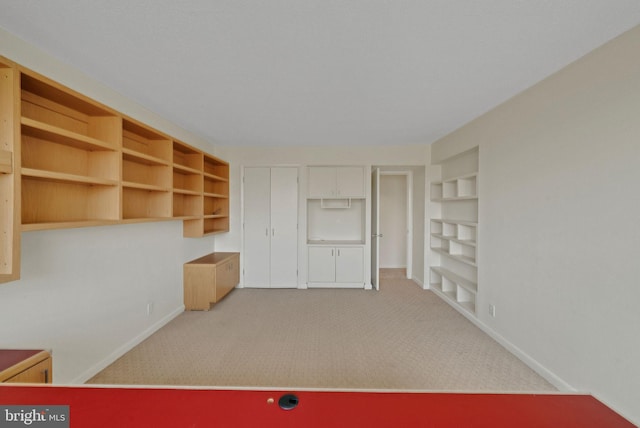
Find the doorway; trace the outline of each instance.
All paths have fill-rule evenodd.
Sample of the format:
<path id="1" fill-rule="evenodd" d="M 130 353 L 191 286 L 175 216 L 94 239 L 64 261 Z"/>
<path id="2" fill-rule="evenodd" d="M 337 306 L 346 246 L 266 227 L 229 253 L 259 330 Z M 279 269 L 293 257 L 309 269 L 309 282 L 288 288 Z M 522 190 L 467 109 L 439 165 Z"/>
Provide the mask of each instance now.
<path id="1" fill-rule="evenodd" d="M 378 243 L 379 247 L 379 256 L 378 267 L 392 274 L 401 271 L 405 278 L 412 278 L 413 239 L 412 224 L 413 226 L 412 212 L 413 176 L 411 171 L 380 171 L 379 198 L 379 230 L 380 238 Z"/>

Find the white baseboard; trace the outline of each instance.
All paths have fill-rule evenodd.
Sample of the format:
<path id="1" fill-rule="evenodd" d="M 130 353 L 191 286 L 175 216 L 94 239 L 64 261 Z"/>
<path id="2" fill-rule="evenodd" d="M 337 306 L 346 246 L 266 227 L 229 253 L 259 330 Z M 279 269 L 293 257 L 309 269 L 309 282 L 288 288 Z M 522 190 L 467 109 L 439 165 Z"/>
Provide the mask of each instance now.
<path id="1" fill-rule="evenodd" d="M 425 289 L 425 287 L 423 281 L 414 276 L 411 279 L 418 284 L 421 288 Z"/>
<path id="2" fill-rule="evenodd" d="M 184 312 L 185 306 L 183 305 L 177 308 L 150 326 L 138 335 L 115 350 L 101 361 L 72 380 L 70 383 L 76 385 L 83 384 L 103 370 L 132 349 L 168 323 L 177 316 Z"/>
<path id="3" fill-rule="evenodd" d="M 574 393 L 578 391 L 575 388 L 540 363 L 528 354 L 505 338 L 483 322 L 450 300 L 442 296 L 439 292 L 432 291 L 464 316 L 475 325 L 505 348 L 538 374 L 555 387 L 561 392 Z"/>

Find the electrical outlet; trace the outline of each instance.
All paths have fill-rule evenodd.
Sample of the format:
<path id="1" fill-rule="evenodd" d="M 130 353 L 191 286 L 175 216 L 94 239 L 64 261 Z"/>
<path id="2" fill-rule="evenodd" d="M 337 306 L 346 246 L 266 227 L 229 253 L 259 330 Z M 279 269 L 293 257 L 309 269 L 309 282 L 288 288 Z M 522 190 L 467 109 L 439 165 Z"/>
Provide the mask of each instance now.
<path id="1" fill-rule="evenodd" d="M 495 305 L 491 304 L 489 306 L 489 313 L 491 317 L 495 317 L 496 315 L 496 309 Z"/>
<path id="2" fill-rule="evenodd" d="M 147 304 L 146 311 L 146 315 L 149 316 L 152 314 L 153 310 L 153 302 L 148 302 Z"/>

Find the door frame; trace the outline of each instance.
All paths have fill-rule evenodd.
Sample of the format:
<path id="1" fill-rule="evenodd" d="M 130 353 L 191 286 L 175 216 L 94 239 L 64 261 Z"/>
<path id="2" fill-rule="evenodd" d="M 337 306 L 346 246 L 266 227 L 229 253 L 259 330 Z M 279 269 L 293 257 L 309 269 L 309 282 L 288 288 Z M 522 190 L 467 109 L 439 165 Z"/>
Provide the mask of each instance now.
<path id="1" fill-rule="evenodd" d="M 413 171 L 407 170 L 382 170 L 381 168 L 380 173 L 382 182 L 382 176 L 406 176 L 406 223 L 407 227 L 406 252 L 406 277 L 411 280 L 413 276 L 413 196 Z M 381 195 L 378 204 L 382 205 L 384 202 Z"/>

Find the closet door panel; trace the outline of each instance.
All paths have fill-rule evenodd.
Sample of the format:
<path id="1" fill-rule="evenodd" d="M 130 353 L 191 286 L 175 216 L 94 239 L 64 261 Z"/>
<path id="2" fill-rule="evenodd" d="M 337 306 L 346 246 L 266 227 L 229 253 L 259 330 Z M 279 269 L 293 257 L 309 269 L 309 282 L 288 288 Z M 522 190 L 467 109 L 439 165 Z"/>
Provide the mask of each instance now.
<path id="1" fill-rule="evenodd" d="M 268 288 L 270 284 L 271 223 L 270 218 L 271 194 L 270 177 L 271 173 L 269 168 L 252 168 L 244 168 L 244 265 L 244 286 L 258 288 Z"/>
<path id="2" fill-rule="evenodd" d="M 298 237 L 298 169 L 293 167 L 271 168 L 271 287 L 282 288 L 296 288 L 298 284 L 297 272 L 298 266 L 298 249 L 297 245 Z"/>

